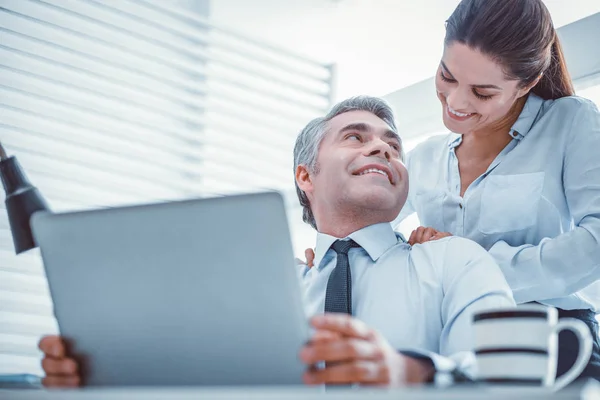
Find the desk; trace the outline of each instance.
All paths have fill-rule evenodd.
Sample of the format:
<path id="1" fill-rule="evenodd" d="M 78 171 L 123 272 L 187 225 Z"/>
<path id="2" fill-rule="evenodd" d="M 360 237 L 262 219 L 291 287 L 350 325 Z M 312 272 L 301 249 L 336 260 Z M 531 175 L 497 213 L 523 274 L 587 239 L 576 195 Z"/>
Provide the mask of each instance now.
<path id="1" fill-rule="evenodd" d="M 565 399 L 600 400 L 600 384 L 590 381 L 583 384 L 576 385 L 558 393 L 551 393 L 544 390 L 528 388 L 489 388 L 472 386 L 454 387 L 445 389 L 423 388 L 381 389 L 338 389 L 325 391 L 321 388 L 293 387 L 280 388 L 276 387 L 222 388 L 135 388 L 63 390 L 0 390 L 0 400 L 23 400 L 157 400 L 161 399 L 178 400 L 206 399 L 225 400 L 322 400 L 326 399 L 345 400 L 371 399 L 376 400 L 464 400 L 475 399 L 510 400 L 525 399 L 529 400 L 554 399 Z"/>

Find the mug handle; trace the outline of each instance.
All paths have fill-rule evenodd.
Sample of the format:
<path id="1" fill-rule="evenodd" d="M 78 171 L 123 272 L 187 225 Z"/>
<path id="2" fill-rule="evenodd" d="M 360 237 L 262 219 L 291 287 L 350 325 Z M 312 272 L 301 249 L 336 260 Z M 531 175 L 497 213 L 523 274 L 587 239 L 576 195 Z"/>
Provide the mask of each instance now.
<path id="1" fill-rule="evenodd" d="M 570 330 L 576 335 L 579 343 L 579 350 L 577 358 L 574 364 L 566 373 L 556 380 L 552 388 L 553 391 L 557 391 L 565 387 L 577 378 L 586 367 L 592 353 L 593 345 L 591 334 L 589 329 L 585 323 L 575 318 L 561 318 L 553 328 L 554 333 L 558 334 L 561 330 Z"/>

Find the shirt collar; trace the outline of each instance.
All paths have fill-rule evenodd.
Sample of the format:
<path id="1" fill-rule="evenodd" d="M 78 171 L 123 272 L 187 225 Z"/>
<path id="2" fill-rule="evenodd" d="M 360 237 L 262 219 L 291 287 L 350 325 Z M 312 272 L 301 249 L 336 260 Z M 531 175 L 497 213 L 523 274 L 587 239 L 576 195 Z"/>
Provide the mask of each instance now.
<path id="1" fill-rule="evenodd" d="M 525 137 L 533 125 L 538 115 L 544 101 L 542 98 L 530 92 L 521 113 L 509 131 L 509 135 L 514 138 L 519 140 Z M 449 149 L 455 149 L 462 141 L 462 134 L 451 133 L 448 140 L 448 145 Z"/>
<path id="2" fill-rule="evenodd" d="M 520 139 L 526 136 L 530 130 L 534 123 L 538 115 L 544 101 L 543 99 L 536 95 L 530 92 L 527 99 L 522 111 L 518 118 L 513 125 L 511 129 L 511 135 L 513 137 L 520 136 L 519 140 Z M 518 135 L 512 134 L 514 132 L 518 133 Z"/>
<path id="3" fill-rule="evenodd" d="M 400 240 L 392 228 L 390 223 L 386 222 L 368 226 L 352 233 L 345 238 L 349 238 L 353 240 L 363 248 L 374 262 L 383 254 Z M 318 269 L 322 268 L 322 261 L 333 242 L 340 239 L 323 233 L 318 233 L 315 253 L 314 264 Z"/>
<path id="4" fill-rule="evenodd" d="M 449 136 L 448 143 L 448 145 L 449 149 L 453 149 L 457 147 L 462 141 L 462 134 L 459 134 L 451 132 Z"/>

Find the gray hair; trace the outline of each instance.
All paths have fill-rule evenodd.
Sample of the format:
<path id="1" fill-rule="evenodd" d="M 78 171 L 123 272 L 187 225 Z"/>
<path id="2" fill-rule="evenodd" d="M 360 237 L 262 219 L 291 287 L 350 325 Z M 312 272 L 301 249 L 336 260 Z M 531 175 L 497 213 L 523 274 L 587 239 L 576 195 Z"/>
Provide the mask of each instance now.
<path id="1" fill-rule="evenodd" d="M 393 111 L 386 101 L 379 98 L 367 96 L 357 96 L 345 100 L 335 105 L 325 117 L 316 118 L 309 122 L 306 126 L 300 133 L 297 138 L 294 149 L 294 174 L 299 165 L 304 165 L 310 173 L 316 174 L 320 171 L 317 162 L 318 152 L 321 143 L 327 132 L 327 125 L 330 120 L 341 114 L 352 111 L 366 111 L 373 114 L 388 124 L 393 131 L 397 132 Z M 301 190 L 295 180 L 296 191 L 301 205 L 303 208 L 303 221 L 309 224 L 314 228 L 317 229 L 315 218 L 311 209 L 309 200 L 305 192 Z M 402 149 L 401 158 L 404 161 L 404 153 Z"/>

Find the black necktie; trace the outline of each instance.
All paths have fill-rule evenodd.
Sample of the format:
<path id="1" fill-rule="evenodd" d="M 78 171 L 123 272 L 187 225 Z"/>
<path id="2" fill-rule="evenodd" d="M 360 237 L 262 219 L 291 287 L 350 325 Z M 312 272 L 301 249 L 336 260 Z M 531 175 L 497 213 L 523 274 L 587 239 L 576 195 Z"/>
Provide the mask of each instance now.
<path id="1" fill-rule="evenodd" d="M 329 277 L 326 292 L 324 312 L 346 313 L 352 315 L 352 298 L 351 275 L 350 267 L 348 257 L 348 252 L 350 248 L 356 247 L 360 247 L 357 243 L 352 240 L 338 240 L 333 243 L 331 247 L 337 254 L 337 261 L 335 269 L 331 273 Z"/>

